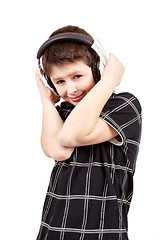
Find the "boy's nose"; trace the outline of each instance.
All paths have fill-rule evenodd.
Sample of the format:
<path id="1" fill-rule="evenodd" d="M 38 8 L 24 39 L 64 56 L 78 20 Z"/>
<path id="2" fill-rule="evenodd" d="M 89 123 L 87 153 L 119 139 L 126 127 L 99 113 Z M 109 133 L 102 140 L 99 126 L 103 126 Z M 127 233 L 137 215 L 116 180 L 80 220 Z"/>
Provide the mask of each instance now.
<path id="1" fill-rule="evenodd" d="M 70 95 L 71 95 L 77 92 L 77 88 L 76 88 L 75 84 L 69 84 L 68 87 L 68 92 L 67 90 L 69 96 Z"/>

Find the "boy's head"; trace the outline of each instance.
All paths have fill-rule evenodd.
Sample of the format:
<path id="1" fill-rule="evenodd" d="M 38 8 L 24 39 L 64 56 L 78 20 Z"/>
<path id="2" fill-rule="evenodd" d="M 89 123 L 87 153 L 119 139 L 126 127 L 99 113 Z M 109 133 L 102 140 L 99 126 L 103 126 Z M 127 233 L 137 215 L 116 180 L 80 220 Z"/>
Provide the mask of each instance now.
<path id="1" fill-rule="evenodd" d="M 95 84 L 99 79 L 99 74 L 94 74 L 95 70 L 95 63 L 99 65 L 99 57 L 97 53 L 90 47 L 84 44 L 74 41 L 68 41 L 66 40 L 62 42 L 57 42 L 48 47 L 45 51 L 42 57 L 42 63 L 44 72 L 51 80 L 60 96 L 65 100 L 70 102 L 76 105 L 87 93 Z M 78 27 L 72 26 L 67 26 L 57 30 L 51 34 L 50 39 L 59 34 L 66 33 L 77 33 L 82 34 L 89 37 L 93 39 L 86 31 Z M 68 78 L 70 74 L 71 78 Z"/>

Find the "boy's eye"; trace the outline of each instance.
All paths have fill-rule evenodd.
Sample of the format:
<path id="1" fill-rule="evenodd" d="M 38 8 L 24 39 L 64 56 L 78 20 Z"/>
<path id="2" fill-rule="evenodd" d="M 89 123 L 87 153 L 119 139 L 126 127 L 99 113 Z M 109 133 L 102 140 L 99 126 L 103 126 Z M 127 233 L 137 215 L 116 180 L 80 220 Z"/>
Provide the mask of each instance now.
<path id="1" fill-rule="evenodd" d="M 57 81 L 57 84 L 61 84 L 64 83 L 64 80 L 61 80 Z"/>
<path id="2" fill-rule="evenodd" d="M 82 75 L 76 75 L 75 74 L 74 79 L 78 79 L 82 77 Z"/>

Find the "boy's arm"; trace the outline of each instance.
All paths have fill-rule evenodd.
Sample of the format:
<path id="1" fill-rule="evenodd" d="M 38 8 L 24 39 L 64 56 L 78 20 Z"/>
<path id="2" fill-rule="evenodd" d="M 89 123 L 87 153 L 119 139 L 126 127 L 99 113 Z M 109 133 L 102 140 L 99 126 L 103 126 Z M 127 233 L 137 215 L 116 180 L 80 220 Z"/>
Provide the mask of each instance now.
<path id="1" fill-rule="evenodd" d="M 63 122 L 55 106 L 56 101 L 60 100 L 53 94 L 51 90 L 46 87 L 45 86 L 39 76 L 38 72 L 36 72 L 36 78 L 41 97 L 43 110 L 42 128 L 41 139 L 41 143 L 42 149 L 46 156 L 50 157 L 58 161 L 60 161 L 68 159 L 71 155 L 74 149 L 73 147 L 67 147 L 61 144 L 61 143 L 58 139 L 59 132 L 61 131 L 63 124 Z"/>
<path id="2" fill-rule="evenodd" d="M 106 123 L 99 117 L 102 110 L 105 104 L 108 100 L 113 92 L 115 88 L 120 82 L 122 78 L 124 71 L 124 67 L 114 55 L 110 53 L 110 57 L 107 66 L 104 70 L 101 79 L 90 91 L 78 104 L 74 109 L 66 120 L 59 134 L 58 138 L 62 144 L 62 145 L 70 147 L 76 146 L 89 145 L 107 141 L 113 138 L 119 134 L 110 126 Z"/>

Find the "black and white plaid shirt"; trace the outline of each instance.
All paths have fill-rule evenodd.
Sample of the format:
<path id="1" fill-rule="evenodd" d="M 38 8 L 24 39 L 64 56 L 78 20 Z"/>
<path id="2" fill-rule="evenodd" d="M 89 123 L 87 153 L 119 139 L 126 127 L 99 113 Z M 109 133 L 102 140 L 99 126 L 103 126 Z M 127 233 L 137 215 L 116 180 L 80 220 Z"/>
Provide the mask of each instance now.
<path id="1" fill-rule="evenodd" d="M 41 226 L 37 240 L 128 240 L 127 229 L 127 216 L 133 192 L 133 175 L 135 170 L 136 160 L 139 148 L 141 132 L 141 107 L 137 99 L 131 93 L 123 93 L 117 94 L 113 93 L 111 97 L 105 105 L 100 115 L 100 117 L 115 129 L 120 134 L 115 139 L 91 146 L 76 147 L 71 157 L 65 161 L 56 162 L 52 172 L 43 210 Z M 71 103 L 63 102 L 57 109 L 64 122 L 74 107 Z"/>

